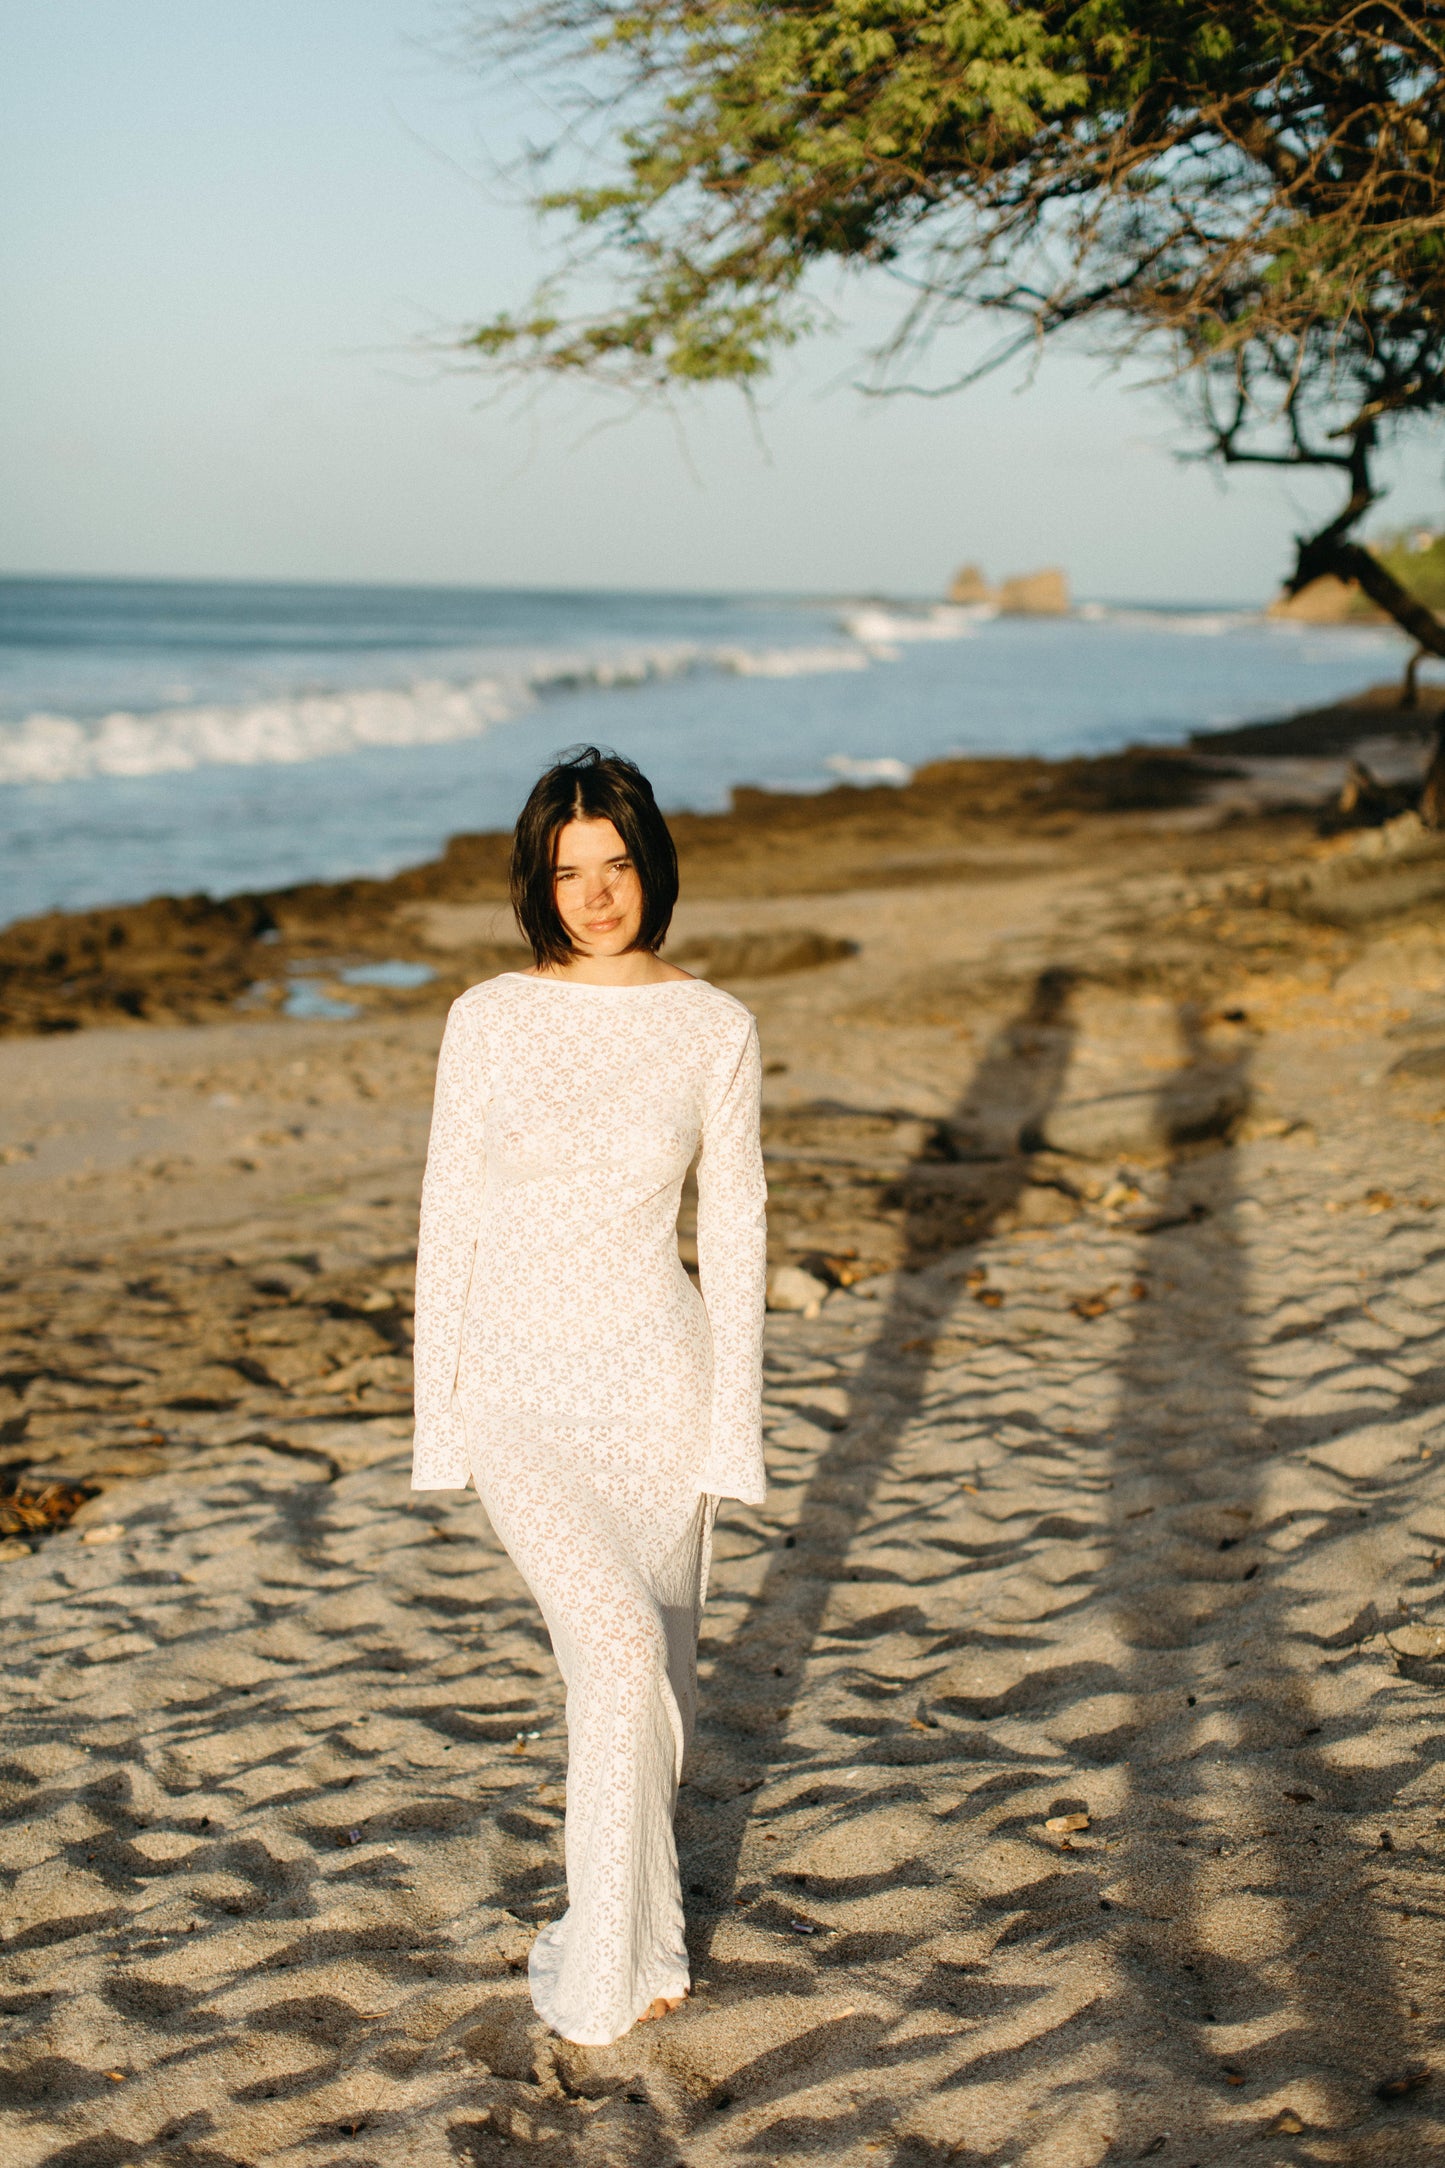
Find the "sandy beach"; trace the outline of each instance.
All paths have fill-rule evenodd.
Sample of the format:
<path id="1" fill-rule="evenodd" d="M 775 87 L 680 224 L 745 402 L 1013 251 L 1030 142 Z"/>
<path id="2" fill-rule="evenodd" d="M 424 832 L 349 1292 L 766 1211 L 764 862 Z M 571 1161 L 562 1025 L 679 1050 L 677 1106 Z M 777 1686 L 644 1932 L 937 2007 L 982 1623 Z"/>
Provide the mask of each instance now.
<path id="1" fill-rule="evenodd" d="M 763 1031 L 774 1300 L 768 1331 L 769 1504 L 723 1511 L 703 1641 L 703 1720 L 678 1813 L 696 1988 L 683 2010 L 601 2051 L 546 2036 L 526 1997 L 527 1947 L 562 1904 L 562 1698 L 541 1623 L 471 1494 L 409 1493 L 410 1282 L 433 1064 L 449 994 L 518 957 L 500 904 L 501 840 L 462 839 L 438 868 L 233 907 L 155 905 L 0 932 L 0 1134 L 4 1629 L 0 2092 L 5 2168 L 480 2168 L 518 2160 L 668 2168 L 775 2162 L 1033 2168 L 1279 2162 L 1406 2168 L 1445 2154 L 1439 1747 L 1445 1683 L 1445 847 L 1411 816 L 1322 837 L 1314 809 L 1338 785 L 1348 744 L 1393 727 L 1384 709 L 1333 741 L 1235 747 L 1234 762 L 957 763 L 890 790 L 760 801 L 679 822 L 685 896 L 669 951 L 746 999 Z M 347 1021 L 280 1016 L 285 985 L 370 957 L 428 962 L 425 987 L 364 989 Z"/>

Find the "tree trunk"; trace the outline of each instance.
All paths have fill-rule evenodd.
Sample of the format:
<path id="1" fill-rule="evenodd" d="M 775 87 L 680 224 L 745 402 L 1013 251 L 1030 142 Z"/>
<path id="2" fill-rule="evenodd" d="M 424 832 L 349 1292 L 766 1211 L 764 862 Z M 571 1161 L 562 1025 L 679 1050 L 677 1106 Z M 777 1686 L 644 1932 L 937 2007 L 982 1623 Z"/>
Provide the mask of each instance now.
<path id="1" fill-rule="evenodd" d="M 1426 651 L 1418 646 L 1407 663 L 1401 690 L 1400 704 L 1403 709 L 1414 710 L 1419 704 L 1418 671 Z"/>
<path id="2" fill-rule="evenodd" d="M 1437 733 L 1431 760 L 1424 779 L 1419 809 L 1421 820 L 1428 829 L 1445 830 L 1445 723 Z"/>
<path id="3" fill-rule="evenodd" d="M 1411 677 L 1423 654 L 1445 658 L 1445 622 L 1409 592 L 1369 550 L 1326 529 L 1323 534 L 1300 543 L 1296 571 L 1289 585 L 1296 592 L 1314 578 L 1329 573 L 1357 585 L 1416 642 L 1419 651 L 1411 666 Z M 1427 828 L 1445 831 L 1445 726 L 1442 722 L 1422 785 L 1420 816 Z"/>
<path id="4" fill-rule="evenodd" d="M 1338 542 L 1301 544 L 1300 570 L 1308 563 L 1310 580 L 1324 572 L 1355 583 L 1427 653 L 1445 659 L 1445 625 L 1428 606 L 1409 593 L 1373 553 L 1356 542 Z"/>

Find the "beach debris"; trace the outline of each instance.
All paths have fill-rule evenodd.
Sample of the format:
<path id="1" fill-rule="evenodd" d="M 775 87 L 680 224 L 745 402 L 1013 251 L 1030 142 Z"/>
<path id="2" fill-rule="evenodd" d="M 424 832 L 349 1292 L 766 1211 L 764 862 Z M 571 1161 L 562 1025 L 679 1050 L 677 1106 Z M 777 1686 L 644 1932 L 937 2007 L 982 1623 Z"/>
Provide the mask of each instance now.
<path id="1" fill-rule="evenodd" d="M 1317 824 L 1319 833 L 1327 837 L 1358 829 L 1378 829 L 1413 810 L 1411 801 L 1414 794 L 1408 784 L 1382 782 L 1356 754 L 1349 758 L 1343 783 L 1334 804 L 1320 814 Z"/>
<path id="2" fill-rule="evenodd" d="M 98 1486 L 52 1482 L 32 1488 L 17 1484 L 14 1489 L 0 1496 L 0 1538 L 26 1538 L 49 1533 L 66 1524 L 84 1503 L 98 1494 Z M 26 1550 L 34 1546 L 26 1542 Z"/>
<path id="3" fill-rule="evenodd" d="M 105 1523 L 82 1530 L 80 1539 L 83 1544 L 94 1546 L 105 1545 L 119 1541 L 128 1533 L 124 1524 L 116 1523 Z"/>
<path id="4" fill-rule="evenodd" d="M 1289 2107 L 1280 2111 L 1271 2127 L 1274 2134 L 1287 2135 L 1298 2135 L 1306 2129 L 1302 2118 Z"/>
<path id="5" fill-rule="evenodd" d="M 0 1541 L 0 1563 L 31 1555 L 33 1550 L 32 1545 L 17 1538 L 6 1538 Z"/>
<path id="6" fill-rule="evenodd" d="M 810 1936 L 822 1931 L 818 1924 L 797 1918 L 793 1918 L 788 1921 L 788 1928 L 790 1932 Z"/>
<path id="7" fill-rule="evenodd" d="M 1225 2066 L 1222 2072 L 1225 2083 L 1232 2087 L 1242 2087 L 1246 2081 L 1245 2074 L 1237 2068 Z"/>
<path id="8" fill-rule="evenodd" d="M 1064 1837 L 1086 1830 L 1090 1827 L 1090 1817 L 1087 1812 L 1077 1811 L 1055 1815 L 1045 1819 L 1044 1828 L 1049 1834 Z"/>
<path id="9" fill-rule="evenodd" d="M 1376 2088 L 1376 2096 L 1383 2101 L 1390 2101 L 1406 2097 L 1421 2089 L 1433 2075 L 1432 2067 L 1424 2063 L 1416 2063 L 1381 2081 Z"/>
<path id="10" fill-rule="evenodd" d="M 1386 1636 L 1386 1640 L 1396 1656 L 1411 1659 L 1417 1662 L 1437 1663 L 1445 1659 L 1445 1628 L 1410 1623 L 1393 1629 Z"/>

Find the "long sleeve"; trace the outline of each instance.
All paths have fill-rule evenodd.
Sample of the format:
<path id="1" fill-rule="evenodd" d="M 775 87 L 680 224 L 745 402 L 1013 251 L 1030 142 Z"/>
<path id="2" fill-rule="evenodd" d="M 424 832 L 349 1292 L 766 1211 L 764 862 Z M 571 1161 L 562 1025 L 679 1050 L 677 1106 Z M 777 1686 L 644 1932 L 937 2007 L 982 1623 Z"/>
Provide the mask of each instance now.
<path id="1" fill-rule="evenodd" d="M 760 1141 L 761 1060 L 755 1023 L 749 1018 L 745 1040 L 719 1099 L 704 1121 L 698 1171 L 697 1249 L 700 1285 L 713 1344 L 712 1413 L 708 1450 L 700 1478 L 701 1491 L 761 1505 L 766 1494 L 761 1439 L 762 1353 L 766 1275 L 766 1189 Z"/>
<path id="2" fill-rule="evenodd" d="M 470 1479 L 465 1430 L 454 1400 L 463 1326 L 480 1225 L 485 1167 L 484 1127 L 487 1087 L 478 1031 L 464 997 L 451 1008 L 439 1056 L 433 1114 L 422 1195 L 416 1278 L 414 1367 L 415 1421 L 412 1488 L 422 1490 L 465 1487 Z"/>

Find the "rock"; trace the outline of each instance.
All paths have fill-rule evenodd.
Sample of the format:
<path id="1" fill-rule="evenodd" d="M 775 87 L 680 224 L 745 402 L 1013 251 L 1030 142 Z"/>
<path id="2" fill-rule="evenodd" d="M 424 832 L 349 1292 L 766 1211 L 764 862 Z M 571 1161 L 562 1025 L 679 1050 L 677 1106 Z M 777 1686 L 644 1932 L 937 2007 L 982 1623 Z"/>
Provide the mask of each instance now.
<path id="1" fill-rule="evenodd" d="M 280 1260 L 263 1266 L 252 1273 L 252 1284 L 258 1292 L 279 1295 L 294 1300 L 312 1284 L 316 1274 L 311 1270 L 290 1260 Z"/>
<path id="2" fill-rule="evenodd" d="M 1064 616 L 1070 614 L 1071 602 L 1067 576 L 1061 568 L 1050 567 L 1029 574 L 1012 577 L 1002 583 L 997 596 L 1000 611 L 1006 615 L 1037 616 Z"/>
<path id="3" fill-rule="evenodd" d="M 966 606 L 990 605 L 997 600 L 995 590 L 988 584 L 980 567 L 970 563 L 955 573 L 948 590 L 947 599 L 951 604 Z"/>
<path id="4" fill-rule="evenodd" d="M 816 968 L 857 954 L 857 943 L 805 928 L 722 935 L 690 941 L 670 951 L 670 958 L 710 981 L 727 981 L 779 975 Z"/>
<path id="5" fill-rule="evenodd" d="M 1079 1215 L 1079 1201 L 1058 1187 L 1031 1184 L 1025 1185 L 1014 1204 L 998 1214 L 994 1221 L 994 1230 L 1000 1233 L 1048 1229 L 1068 1224 Z"/>
<path id="6" fill-rule="evenodd" d="M 800 1313 L 805 1317 L 815 1317 L 831 1290 L 826 1283 L 801 1267 L 794 1265 L 781 1265 L 770 1274 L 767 1289 L 767 1307 L 770 1311 Z"/>
<path id="7" fill-rule="evenodd" d="M 1247 1111 L 1249 1093 L 1237 1077 L 1185 1074 L 1158 1088 L 1120 1091 L 1085 1100 L 1063 1101 L 1020 1135 L 1022 1150 L 1051 1149 L 1068 1155 L 1098 1160 L 1164 1150 L 1188 1142 L 1228 1137 Z"/>
<path id="8" fill-rule="evenodd" d="M 1061 568 L 1051 567 L 1005 579 L 997 588 L 990 586 L 980 567 L 969 563 L 955 574 L 948 590 L 948 602 L 962 606 L 995 606 L 1002 614 L 1026 616 L 1062 616 L 1070 614 L 1071 604 L 1067 575 Z"/>

